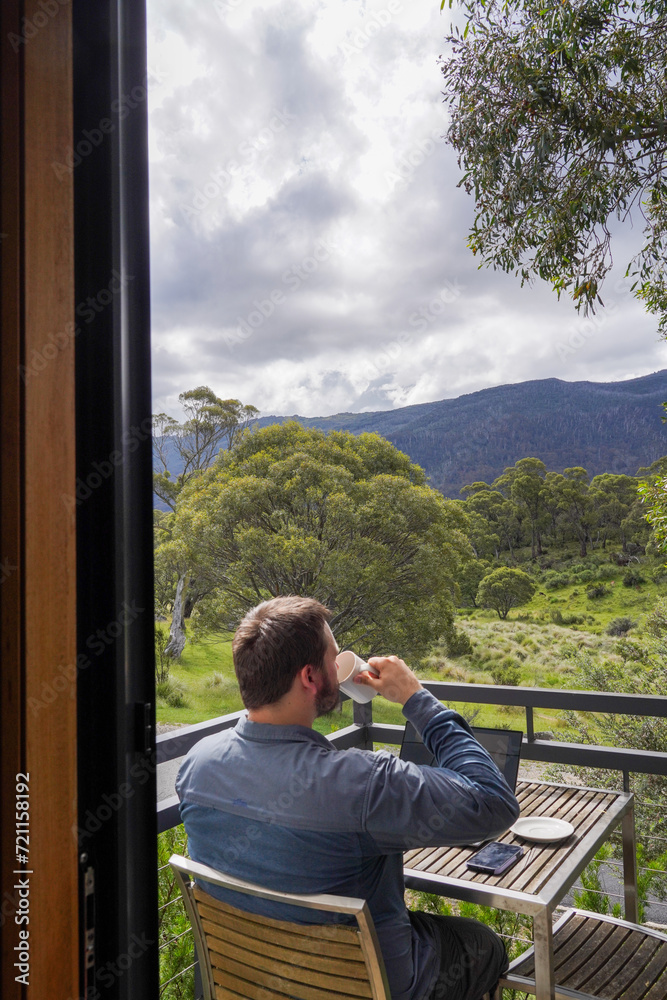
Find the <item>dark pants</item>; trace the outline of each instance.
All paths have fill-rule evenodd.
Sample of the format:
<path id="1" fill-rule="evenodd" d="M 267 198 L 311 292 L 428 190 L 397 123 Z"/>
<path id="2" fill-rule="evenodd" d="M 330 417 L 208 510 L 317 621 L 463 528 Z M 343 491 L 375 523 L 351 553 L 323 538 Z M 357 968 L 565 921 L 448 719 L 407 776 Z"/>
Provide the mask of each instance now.
<path id="1" fill-rule="evenodd" d="M 489 927 L 475 920 L 465 918 L 441 916 L 420 912 L 412 912 L 411 918 L 427 924 L 439 944 L 440 960 L 440 973 L 428 1000 L 481 1000 L 484 994 L 494 990 L 501 974 L 507 970 L 509 962 L 503 942 Z"/>

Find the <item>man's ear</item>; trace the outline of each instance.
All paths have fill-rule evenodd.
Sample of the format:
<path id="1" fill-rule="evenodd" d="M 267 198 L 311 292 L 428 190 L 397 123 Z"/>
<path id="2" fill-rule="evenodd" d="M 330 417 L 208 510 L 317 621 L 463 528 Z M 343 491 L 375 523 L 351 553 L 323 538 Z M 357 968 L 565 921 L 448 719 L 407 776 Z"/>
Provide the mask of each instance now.
<path id="1" fill-rule="evenodd" d="M 316 694 L 318 690 L 318 685 L 316 680 L 317 672 L 313 665 L 307 664 L 299 672 L 297 676 L 299 678 L 304 690 L 315 693 Z"/>

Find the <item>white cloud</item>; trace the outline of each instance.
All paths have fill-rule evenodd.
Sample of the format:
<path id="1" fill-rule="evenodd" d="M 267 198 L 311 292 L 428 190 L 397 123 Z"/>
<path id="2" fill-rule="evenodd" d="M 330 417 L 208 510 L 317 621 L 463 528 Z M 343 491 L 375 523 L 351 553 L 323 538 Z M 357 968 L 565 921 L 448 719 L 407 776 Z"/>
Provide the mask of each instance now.
<path id="1" fill-rule="evenodd" d="M 178 392 L 207 383 L 220 395 L 254 403 L 262 412 L 315 414 L 387 408 L 448 397 L 498 384 L 536 378 L 611 380 L 666 367 L 666 346 L 656 340 L 655 323 L 623 289 L 609 291 L 607 311 L 588 326 L 568 301 L 558 302 L 546 285 L 520 288 L 518 278 L 480 269 L 464 243 L 473 215 L 472 201 L 456 186 L 459 175 L 455 157 L 442 139 L 447 124 L 437 60 L 450 16 L 429 0 L 217 0 L 149 0 L 149 64 L 157 78 L 150 95 L 151 200 L 155 406 L 175 413 Z M 623 231 L 621 251 L 638 237 Z"/>

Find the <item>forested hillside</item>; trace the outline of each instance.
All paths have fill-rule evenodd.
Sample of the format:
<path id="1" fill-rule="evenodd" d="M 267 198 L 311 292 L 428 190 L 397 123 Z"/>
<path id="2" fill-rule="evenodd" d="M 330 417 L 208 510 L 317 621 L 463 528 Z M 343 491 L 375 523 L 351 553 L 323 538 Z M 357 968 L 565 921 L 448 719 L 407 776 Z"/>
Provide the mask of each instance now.
<path id="1" fill-rule="evenodd" d="M 362 432 L 373 431 L 381 434 L 423 468 L 431 478 L 431 484 L 454 498 L 465 484 L 482 480 L 489 483 L 524 456 L 539 456 L 549 470 L 560 471 L 567 467 L 582 466 L 593 476 L 605 472 L 634 475 L 639 467 L 647 466 L 667 452 L 667 430 L 662 422 L 661 403 L 667 399 L 667 369 L 644 377 L 615 383 L 567 382 L 556 379 L 538 380 L 491 388 L 454 398 L 387 411 L 360 414 L 344 413 L 322 418 L 283 417 L 267 416 L 258 421 L 260 426 L 295 418 L 306 426 Z"/>

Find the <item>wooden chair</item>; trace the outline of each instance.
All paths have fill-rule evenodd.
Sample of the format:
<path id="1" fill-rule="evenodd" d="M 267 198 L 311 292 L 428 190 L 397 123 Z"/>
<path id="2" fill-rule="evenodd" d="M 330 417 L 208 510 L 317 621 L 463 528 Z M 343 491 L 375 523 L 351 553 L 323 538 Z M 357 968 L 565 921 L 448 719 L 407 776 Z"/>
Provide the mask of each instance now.
<path id="1" fill-rule="evenodd" d="M 363 1000 L 391 1000 L 384 965 L 371 915 L 365 900 L 328 895 L 299 895 L 270 890 L 236 878 L 177 855 L 170 858 L 192 926 L 202 977 L 205 1000 L 285 1000 Z M 260 916 L 221 902 L 190 881 L 191 877 L 243 894 L 316 910 L 354 916 L 357 924 L 300 924 Z"/>
<path id="2" fill-rule="evenodd" d="M 603 915 L 570 908 L 553 928 L 556 1000 L 580 1000 L 592 997 L 608 1000 L 667 1000 L 667 934 L 647 927 Z M 507 973 L 501 978 L 499 986 L 535 994 L 535 971 L 533 949 L 531 948 L 511 963 Z"/>

